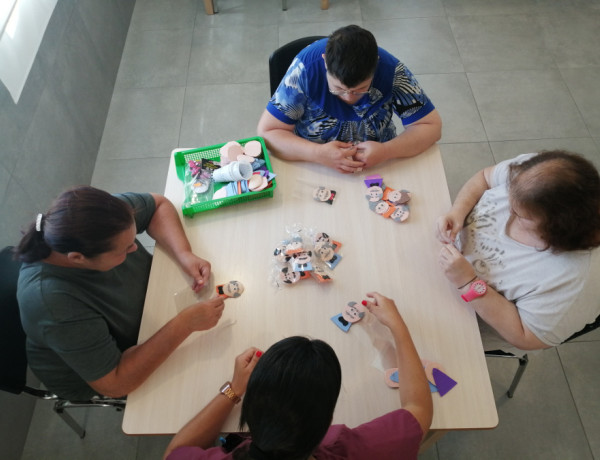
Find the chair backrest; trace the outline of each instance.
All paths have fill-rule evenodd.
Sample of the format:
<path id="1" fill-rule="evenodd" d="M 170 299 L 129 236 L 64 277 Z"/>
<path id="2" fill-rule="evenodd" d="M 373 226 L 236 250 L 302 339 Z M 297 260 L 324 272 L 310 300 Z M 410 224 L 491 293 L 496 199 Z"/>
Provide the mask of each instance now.
<path id="1" fill-rule="evenodd" d="M 26 337 L 22 327 L 16 294 L 17 290 L 17 284 L 21 263 L 13 259 L 12 247 L 6 247 L 0 251 L 0 375 L 0 389 L 19 395 L 23 390 L 26 383 L 27 361 L 25 347 L 25 341 Z"/>
<path id="2" fill-rule="evenodd" d="M 302 49 L 314 42 L 323 38 L 327 38 L 324 36 L 309 36 L 292 41 L 274 51 L 269 58 L 269 65 L 270 85 L 271 95 L 274 93 L 294 58 Z"/>

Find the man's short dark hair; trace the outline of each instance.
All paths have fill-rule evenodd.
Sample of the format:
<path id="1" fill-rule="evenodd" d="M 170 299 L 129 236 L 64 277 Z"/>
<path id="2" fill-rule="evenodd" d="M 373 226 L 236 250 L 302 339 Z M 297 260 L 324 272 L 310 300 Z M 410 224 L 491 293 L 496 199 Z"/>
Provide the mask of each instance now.
<path id="1" fill-rule="evenodd" d="M 325 55 L 325 60 L 327 67 L 329 73 L 349 88 L 353 88 L 370 78 L 374 74 L 378 60 L 378 47 L 375 38 L 371 32 L 356 25 L 349 25 L 336 30 L 330 35 L 326 46 Z"/>

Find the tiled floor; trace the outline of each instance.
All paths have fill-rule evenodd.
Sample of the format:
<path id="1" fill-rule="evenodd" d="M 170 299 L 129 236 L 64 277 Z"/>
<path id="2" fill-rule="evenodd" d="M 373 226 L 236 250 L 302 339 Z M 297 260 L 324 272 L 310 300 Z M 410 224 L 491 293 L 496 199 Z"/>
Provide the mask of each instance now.
<path id="1" fill-rule="evenodd" d="M 288 0 L 288 11 L 282 12 L 280 0 L 216 0 L 220 13 L 206 17 L 201 0 L 137 0 L 92 182 L 112 192 L 131 190 L 163 192 L 169 156 L 172 148 L 202 146 L 253 135 L 268 96 L 267 57 L 274 48 L 300 36 L 328 34 L 339 26 L 355 23 L 373 31 L 380 44 L 404 61 L 415 74 L 442 114 L 444 125 L 441 147 L 452 198 L 466 179 L 480 168 L 524 152 L 561 147 L 583 153 L 600 166 L 600 0 L 331 0 L 328 11 L 321 11 L 317 0 Z M 491 431 L 450 433 L 420 458 L 427 459 L 600 459 L 600 330 L 579 341 L 534 356 L 513 400 L 505 396 L 516 362 L 487 359 L 500 418 L 499 426 Z M 120 432 L 121 414 L 108 410 L 87 410 L 80 414 L 89 434 L 80 441 L 45 404 L 38 403 L 22 459 L 159 459 L 169 437 L 127 437 Z"/>

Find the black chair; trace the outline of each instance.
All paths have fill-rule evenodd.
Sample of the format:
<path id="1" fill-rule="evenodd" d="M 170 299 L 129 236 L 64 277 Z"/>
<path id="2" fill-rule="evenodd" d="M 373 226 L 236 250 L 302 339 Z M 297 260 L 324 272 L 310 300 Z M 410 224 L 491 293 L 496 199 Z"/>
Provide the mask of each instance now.
<path id="1" fill-rule="evenodd" d="M 66 410 L 72 408 L 95 407 L 111 407 L 121 410 L 125 407 L 126 400 L 122 399 L 101 398 L 80 402 L 66 400 L 46 390 L 32 387 L 27 384 L 27 361 L 25 344 L 26 336 L 22 327 L 16 295 L 18 277 L 21 263 L 12 258 L 12 247 L 6 247 L 0 251 L 0 345 L 2 352 L 0 356 L 0 390 L 15 394 L 25 394 L 45 400 L 55 401 L 54 410 L 82 439 L 85 435 L 85 431 Z"/>
<path id="2" fill-rule="evenodd" d="M 288 69 L 295 56 L 305 47 L 316 41 L 327 37 L 321 36 L 309 36 L 292 41 L 274 51 L 269 58 L 269 71 L 271 95 L 274 93 Z"/>
<path id="3" fill-rule="evenodd" d="M 527 355 L 519 356 L 499 350 L 485 351 L 485 357 L 518 359 L 519 363 L 515 375 L 507 392 L 507 396 L 512 399 L 517 386 L 528 365 L 529 359 Z M 579 337 L 600 327 L 600 314 L 593 323 L 588 324 L 581 330 L 575 333 L 562 343 L 569 342 L 578 337 Z"/>

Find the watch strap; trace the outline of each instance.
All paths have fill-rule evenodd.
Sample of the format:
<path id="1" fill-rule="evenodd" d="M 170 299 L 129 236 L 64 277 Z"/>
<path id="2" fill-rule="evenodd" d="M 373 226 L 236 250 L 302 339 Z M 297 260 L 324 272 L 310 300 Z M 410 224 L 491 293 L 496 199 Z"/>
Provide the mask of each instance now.
<path id="1" fill-rule="evenodd" d="M 238 404 L 241 400 L 241 398 L 235 393 L 231 387 L 231 382 L 227 381 L 220 389 L 220 393 L 227 397 L 228 398 L 236 404 Z"/>

